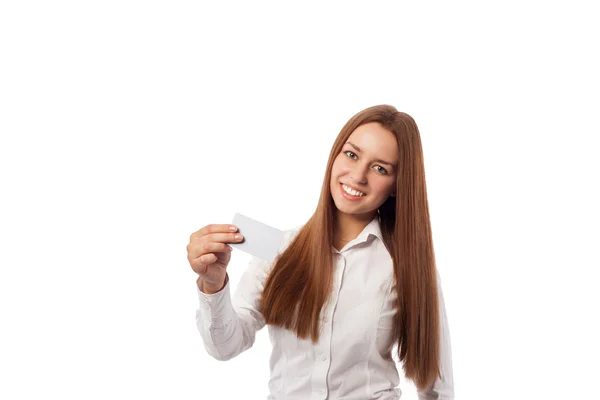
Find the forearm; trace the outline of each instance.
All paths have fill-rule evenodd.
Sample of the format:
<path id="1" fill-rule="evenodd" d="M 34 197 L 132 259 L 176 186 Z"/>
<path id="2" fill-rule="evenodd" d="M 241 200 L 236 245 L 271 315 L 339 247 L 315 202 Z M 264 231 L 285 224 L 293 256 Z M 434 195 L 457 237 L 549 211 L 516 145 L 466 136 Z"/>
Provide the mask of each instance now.
<path id="1" fill-rule="evenodd" d="M 197 326 L 202 337 L 207 351 L 215 359 L 224 361 L 231 359 L 252 346 L 255 338 L 255 333 L 261 326 L 255 326 L 242 309 L 238 315 L 231 302 L 230 291 L 228 284 L 229 280 L 227 276 L 223 288 L 213 288 L 207 287 L 206 282 L 197 281 L 201 296 L 201 303 L 196 315 Z"/>

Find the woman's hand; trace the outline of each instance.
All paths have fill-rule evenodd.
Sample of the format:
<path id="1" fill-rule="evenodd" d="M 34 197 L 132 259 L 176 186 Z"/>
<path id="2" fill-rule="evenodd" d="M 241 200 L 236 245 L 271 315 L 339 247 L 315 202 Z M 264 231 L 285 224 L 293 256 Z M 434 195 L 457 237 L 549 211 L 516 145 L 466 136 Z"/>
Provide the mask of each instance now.
<path id="1" fill-rule="evenodd" d="M 231 258 L 231 247 L 226 243 L 238 243 L 243 241 L 243 237 L 237 231 L 237 227 L 233 226 L 233 230 L 229 229 L 233 225 L 227 224 L 210 224 L 191 234 L 189 244 L 187 245 L 188 259 L 191 267 L 199 276 L 199 280 L 203 283 L 202 287 L 203 291 L 208 291 L 213 293 L 221 290 L 225 284 L 226 274 L 226 270 Z M 236 239 L 236 235 L 241 236 Z"/>

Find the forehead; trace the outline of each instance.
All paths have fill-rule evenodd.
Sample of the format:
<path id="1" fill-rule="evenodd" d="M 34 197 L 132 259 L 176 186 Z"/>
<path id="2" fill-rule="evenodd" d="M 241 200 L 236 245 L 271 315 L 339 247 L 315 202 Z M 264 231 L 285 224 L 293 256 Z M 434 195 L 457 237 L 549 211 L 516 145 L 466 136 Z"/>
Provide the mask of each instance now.
<path id="1" fill-rule="evenodd" d="M 377 156 L 389 161 L 393 162 L 398 158 L 397 141 L 395 136 L 392 132 L 382 127 L 379 123 L 374 122 L 362 125 L 355 129 L 346 142 L 351 142 L 360 148 L 363 153 L 370 153 L 373 157 Z"/>

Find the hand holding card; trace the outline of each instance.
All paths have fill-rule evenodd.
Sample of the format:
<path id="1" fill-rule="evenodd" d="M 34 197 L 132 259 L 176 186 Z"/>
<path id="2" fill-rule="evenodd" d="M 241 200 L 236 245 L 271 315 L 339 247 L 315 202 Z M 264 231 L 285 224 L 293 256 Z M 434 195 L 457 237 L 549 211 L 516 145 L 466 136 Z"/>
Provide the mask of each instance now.
<path id="1" fill-rule="evenodd" d="M 280 247 L 283 241 L 283 231 L 277 229 L 239 213 L 235 213 L 232 224 L 238 227 L 238 231 L 243 235 L 244 239 L 241 243 L 228 243 L 232 247 L 241 250 L 252 255 L 268 261 L 273 261 L 277 255 Z"/>

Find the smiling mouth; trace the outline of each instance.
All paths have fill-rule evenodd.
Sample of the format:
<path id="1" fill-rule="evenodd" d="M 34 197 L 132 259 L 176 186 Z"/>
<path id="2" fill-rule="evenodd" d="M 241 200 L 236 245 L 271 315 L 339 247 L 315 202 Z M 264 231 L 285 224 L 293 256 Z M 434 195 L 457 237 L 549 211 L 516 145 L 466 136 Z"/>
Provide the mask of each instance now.
<path id="1" fill-rule="evenodd" d="M 361 198 L 366 196 L 366 193 L 359 191 L 343 183 L 340 183 L 341 190 L 346 194 L 349 196 L 355 197 L 357 198 Z M 360 194 L 356 195 L 350 193 L 346 191 L 344 187 L 346 187 L 351 190 L 359 193 Z"/>

